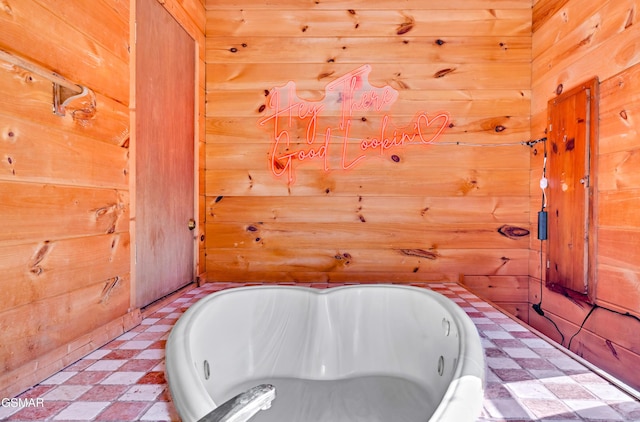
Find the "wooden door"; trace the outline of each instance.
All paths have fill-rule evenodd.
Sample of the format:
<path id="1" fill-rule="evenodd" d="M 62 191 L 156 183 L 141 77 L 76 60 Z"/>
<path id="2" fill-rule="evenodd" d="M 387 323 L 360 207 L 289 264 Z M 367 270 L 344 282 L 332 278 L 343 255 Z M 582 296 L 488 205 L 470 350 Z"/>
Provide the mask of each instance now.
<path id="1" fill-rule="evenodd" d="M 135 113 L 136 117 L 135 158 L 135 304 L 141 308 L 191 282 L 194 276 L 194 237 L 188 226 L 190 219 L 194 218 L 194 160 L 195 42 L 157 0 L 136 0 L 136 52 Z"/>
<path id="2" fill-rule="evenodd" d="M 595 233 L 595 225 L 593 221 L 593 192 L 595 188 L 595 172 L 593 168 L 597 131 L 597 105 L 596 100 L 597 80 L 593 80 L 557 97 L 548 103 L 549 114 L 547 179 L 549 184 L 548 197 L 548 256 L 546 285 L 556 290 L 568 289 L 581 295 L 587 295 L 589 291 L 589 283 L 594 262 L 591 258 Z"/>

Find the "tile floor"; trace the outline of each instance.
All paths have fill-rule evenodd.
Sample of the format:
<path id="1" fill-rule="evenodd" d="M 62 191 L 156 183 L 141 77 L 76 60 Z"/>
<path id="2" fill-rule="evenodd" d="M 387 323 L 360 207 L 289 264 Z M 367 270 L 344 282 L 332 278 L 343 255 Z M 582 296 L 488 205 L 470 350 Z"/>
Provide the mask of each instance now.
<path id="1" fill-rule="evenodd" d="M 483 341 L 488 369 L 484 408 L 478 421 L 608 421 L 640 421 L 640 403 L 477 297 L 455 283 L 417 284 L 440 292 L 459 304 L 475 322 Z M 145 318 L 140 325 L 20 395 L 24 407 L 14 407 L 6 400 L 0 407 L 0 419 L 10 421 L 172 421 L 179 419 L 171 401 L 164 375 L 164 345 L 170 329 L 183 312 L 200 298 L 222 288 L 237 287 L 239 284 L 207 284 L 187 292 Z M 315 284 L 311 287 L 326 288 L 328 284 Z"/>

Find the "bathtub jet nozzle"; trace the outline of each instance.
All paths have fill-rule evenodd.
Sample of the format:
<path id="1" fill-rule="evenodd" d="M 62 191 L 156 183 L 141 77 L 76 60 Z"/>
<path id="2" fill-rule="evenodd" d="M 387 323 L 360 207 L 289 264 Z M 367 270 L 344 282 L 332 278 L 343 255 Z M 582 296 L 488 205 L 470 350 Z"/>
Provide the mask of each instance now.
<path id="1" fill-rule="evenodd" d="M 269 409 L 273 400 L 275 399 L 276 395 L 275 387 L 270 384 L 261 384 L 235 396 L 219 406 L 199 420 L 198 422 L 246 422 L 259 411 Z"/>

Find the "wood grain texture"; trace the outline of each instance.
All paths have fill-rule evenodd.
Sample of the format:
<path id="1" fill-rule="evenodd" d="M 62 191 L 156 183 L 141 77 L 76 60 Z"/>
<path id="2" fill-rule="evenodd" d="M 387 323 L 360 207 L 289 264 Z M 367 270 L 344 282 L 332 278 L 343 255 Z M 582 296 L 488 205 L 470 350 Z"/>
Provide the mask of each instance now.
<path id="1" fill-rule="evenodd" d="M 601 81 L 605 81 L 640 61 L 640 57 L 634 46 L 637 38 L 638 25 L 627 25 L 636 20 L 637 7 L 634 0 L 622 2 L 610 1 L 603 3 L 592 3 L 586 7 L 581 2 L 571 1 L 565 6 L 569 9 L 556 18 L 563 20 L 563 24 L 555 26 L 549 22 L 534 37 L 538 53 L 533 52 L 532 73 L 532 88 L 541 94 L 532 101 L 532 114 L 536 114 L 544 110 L 546 101 L 554 95 L 560 85 L 568 89 L 597 75 Z M 600 33 L 610 35 L 601 39 Z M 583 11 L 591 11 L 591 14 L 583 15 Z M 593 10 L 596 5 L 603 8 Z M 552 59 L 544 59 L 551 54 Z M 578 19 L 573 19 L 574 14 Z"/>
<path id="2" fill-rule="evenodd" d="M 0 88 L 4 94 L 0 99 L 0 114 L 8 122 L 3 128 L 3 141 L 16 142 L 16 138 L 9 133 L 18 134 L 19 125 L 16 121 L 27 121 L 45 127 L 47 131 L 59 130 L 70 135 L 82 136 L 89 138 L 94 142 L 101 142 L 121 146 L 125 146 L 129 139 L 129 119 L 127 106 L 99 92 L 95 92 L 95 114 L 87 119 L 82 112 L 77 113 L 69 112 L 63 118 L 52 113 L 52 82 L 18 67 L 0 60 Z"/>
<path id="3" fill-rule="evenodd" d="M 527 276 L 484 276 L 464 275 L 462 283 L 472 291 L 481 297 L 488 298 L 493 302 L 498 304 L 505 303 L 513 303 L 526 304 L 528 301 L 528 291 L 529 285 Z"/>
<path id="4" fill-rule="evenodd" d="M 300 223 L 305 222 L 333 223 L 360 222 L 361 215 L 368 222 L 382 222 L 411 224 L 422 224 L 489 223 L 526 225 L 529 213 L 528 205 L 516 197 L 453 197 L 411 196 L 390 198 L 386 197 L 352 196 L 222 196 L 208 199 L 207 207 L 207 218 L 210 223 L 223 223 L 256 221 L 267 216 L 263 221 Z M 402 203 L 403 207 L 399 208 L 394 205 L 395 201 Z"/>
<path id="5" fill-rule="evenodd" d="M 85 287 L 98 282 L 114 281 L 126 276 L 129 271 L 130 239 L 128 232 L 81 237 L 7 246 L 0 247 L 0 260 L 12 263 L 3 266 L 5 275 L 0 281 L 0 287 L 3 292 L 3 300 L 0 306 L 0 313 L 19 306 L 26 306 L 39 301 L 58 296 L 63 296 L 71 290 Z M 68 280 L 75 280 L 74 285 L 70 288 Z M 67 262 L 74 262 L 69 266 Z"/>
<path id="6" fill-rule="evenodd" d="M 0 6 L 0 49 L 59 75 L 72 83 L 86 86 L 94 92 L 95 113 L 90 114 L 81 109 L 72 110 L 63 117 L 52 114 L 52 83 L 22 68 L 0 61 L 0 194 L 0 267 L 4 275 L 0 281 L 4 294 L 0 310 L 0 397 L 13 397 L 131 328 L 140 322 L 140 312 L 131 305 L 132 282 L 131 278 L 132 236 L 129 225 L 135 217 L 131 203 L 130 148 L 136 141 L 130 137 L 130 127 L 134 122 L 135 97 L 130 97 L 130 85 L 134 78 L 131 65 L 133 35 L 132 2 L 110 0 L 55 2 L 40 0 L 6 0 Z M 201 185 L 204 180 L 204 93 L 205 87 L 204 42 L 205 8 L 201 0 L 164 0 L 163 5 L 198 44 L 194 47 L 197 114 L 194 123 Z M 199 192 L 199 220 L 204 221 L 204 188 Z M 198 255 L 204 264 L 204 246 Z M 198 273 L 205 272 L 203 263 Z"/>
<path id="7" fill-rule="evenodd" d="M 579 331 L 580 326 L 591 309 L 591 305 L 585 303 L 557 293 L 544 291 L 542 308 L 557 324 L 564 337 L 563 346 L 567 347 L 572 336 L 577 333 L 571 344 L 571 350 L 613 374 L 618 374 L 621 379 L 630 381 L 630 385 L 636 385 L 633 376 L 625 375 L 638 359 L 638 354 L 640 350 L 640 342 L 636 334 L 637 328 L 636 323 L 630 323 L 630 319 L 605 309 L 595 309 L 584 324 L 583 329 Z M 560 343 L 562 339 L 553 325 L 532 311 L 530 317 L 533 326 L 539 327 L 542 332 Z M 538 282 L 532 282 L 530 288 L 530 301 L 537 303 L 539 296 L 540 286 Z"/>
<path id="8" fill-rule="evenodd" d="M 3 341 L 0 345 L 0 366 L 6 371 L 37 361 L 39 357 L 44 355 L 64 344 L 70 344 L 79 337 L 127 313 L 129 305 L 129 277 L 125 276 L 93 283 L 85 287 L 69 291 L 64 294 L 10 309 L 0 313 L 0 324 L 3 328 Z M 27 375 L 31 370 L 25 370 Z"/>
<path id="9" fill-rule="evenodd" d="M 448 111 L 453 117 L 464 116 L 480 116 L 486 118 L 498 116 L 524 116 L 528 111 L 529 97 L 520 90 L 479 90 L 475 91 L 457 90 L 440 90 L 426 91 L 410 90 L 404 92 L 391 108 L 392 116 L 399 116 L 398 121 L 402 122 L 402 116 L 407 116 L 405 122 L 409 123 L 411 117 L 420 111 L 430 111 L 434 113 L 441 111 Z M 264 90 L 257 89 L 252 91 L 215 91 L 207 93 L 207 115 L 212 117 L 225 116 L 255 116 L 257 121 L 259 117 L 271 115 L 265 104 Z M 315 92 L 299 91 L 299 96 L 309 101 L 321 101 L 325 95 L 324 91 Z M 326 115 L 339 116 L 340 110 L 330 110 L 327 106 Z M 429 101 L 425 102 L 428 97 Z"/>
<path id="10" fill-rule="evenodd" d="M 529 290 L 529 279 L 527 275 L 513 276 L 497 276 L 493 275 L 489 276 L 485 275 L 480 276 L 465 274 L 461 276 L 460 282 L 473 293 L 490 302 L 507 313 L 528 324 L 528 311 L 530 306 L 528 302 Z"/>
<path id="11" fill-rule="evenodd" d="M 637 126 L 640 58 L 636 47 L 639 5 L 637 1 L 584 2 L 572 0 L 541 0 L 534 5 L 533 22 L 532 106 L 531 125 L 532 134 L 546 134 L 545 102 L 594 76 L 600 79 L 599 126 L 595 175 L 591 179 L 595 185 L 595 228 L 590 234 L 590 240 L 595 242 L 596 256 L 592 263 L 595 267 L 595 304 L 611 310 L 599 309 L 594 312 L 572 344 L 572 349 L 591 362 L 638 388 L 640 384 L 630 373 L 640 357 L 638 345 L 634 343 L 639 325 L 636 319 L 621 314 L 640 316 L 640 298 L 638 294 L 638 258 L 635 253 L 640 224 L 636 216 L 638 190 L 640 186 Z M 568 338 L 577 331 L 591 307 L 569 295 L 555 293 L 545 289 L 542 293 L 543 307 Z M 540 261 L 539 242 L 532 241 L 530 303 L 537 303 L 540 299 Z M 532 183 L 532 209 L 541 205 L 539 190 L 533 189 L 540 176 L 543 163 L 539 155 L 531 155 Z M 530 324 L 560 342 L 560 338 L 552 324 L 534 312 L 529 312 Z M 543 247 L 543 259 L 547 250 Z"/>
<path id="12" fill-rule="evenodd" d="M 435 62 L 415 63 L 377 63 L 370 76 L 371 83 L 378 86 L 389 85 L 398 90 L 433 90 L 437 89 L 464 90 L 501 89 L 523 89 L 528 86 L 530 78 L 530 63 L 526 61 L 493 63 L 453 60 L 449 61 L 439 60 Z M 207 71 L 207 85 L 209 90 L 254 90 L 260 87 L 268 90 L 290 80 L 294 80 L 299 89 L 311 91 L 323 91 L 327 83 L 337 76 L 343 75 L 353 70 L 355 65 L 347 63 L 297 63 L 287 66 L 286 81 L 281 73 L 282 63 L 263 63 L 259 64 L 245 63 L 227 63 L 209 62 L 206 67 Z"/>
<path id="13" fill-rule="evenodd" d="M 324 274 L 319 281 L 334 280 L 334 275 L 339 275 L 344 279 L 353 276 L 357 280 L 363 280 L 368 278 L 368 282 L 383 282 L 401 275 L 414 276 L 413 281 L 432 280 L 457 280 L 461 274 L 473 272 L 492 275 L 527 274 L 528 251 L 520 249 L 445 249 L 441 250 L 390 248 L 392 249 L 351 249 L 335 247 L 330 249 L 278 249 L 266 254 L 257 249 L 208 249 L 208 258 L 214 267 L 210 270 L 216 281 L 229 281 L 247 276 L 257 280 L 274 281 L 273 274 L 287 273 L 286 281 L 307 275 L 315 276 Z"/>
<path id="14" fill-rule="evenodd" d="M 528 243 L 528 230 L 519 227 L 520 236 L 509 236 L 504 234 L 503 225 L 498 224 L 486 225 L 461 223 L 446 225 L 412 224 L 383 222 L 379 223 L 368 222 L 363 214 L 358 214 L 357 220 L 362 224 L 344 223 L 285 223 L 259 222 L 254 224 L 230 223 L 208 224 L 206 236 L 213 238 L 207 246 L 214 248 L 231 248 L 264 250 L 265 254 L 274 249 L 284 249 L 293 243 L 298 248 L 312 248 L 319 244 L 340 244 L 345 238 L 349 238 L 349 245 L 354 248 L 390 249 L 397 248 L 405 249 L 464 248 L 490 249 L 516 247 Z"/>
<path id="15" fill-rule="evenodd" d="M 357 36 L 362 37 L 403 35 L 408 33 L 412 36 L 473 36 L 478 34 L 491 35 L 530 35 L 530 11 L 525 9 L 460 9 L 426 10 L 423 5 L 422 9 L 410 10 L 365 10 L 361 9 L 319 10 L 312 13 L 299 9 L 274 9 L 266 10 L 254 9 L 216 10 L 207 12 L 207 37 L 233 36 L 238 37 L 273 36 L 273 27 L 279 28 L 278 37 L 330 37 Z"/>
<path id="16" fill-rule="evenodd" d="M 32 183 L 55 183 L 75 186 L 79 181 L 86 186 L 128 190 L 129 176 L 128 149 L 106 142 L 98 142 L 94 139 L 77 133 L 29 121 L 19 121 L 13 120 L 9 126 L 4 128 L 0 143 L 5 157 L 0 163 L 0 180 L 9 182 Z M 0 118 L 12 121 L 11 117 L 0 114 Z"/>
<path id="17" fill-rule="evenodd" d="M 558 11 L 566 4 L 568 0 L 559 1 L 557 0 L 533 0 L 532 31 L 535 32 L 539 32 L 540 27 L 558 14 Z"/>
<path id="18" fill-rule="evenodd" d="M 433 197 L 484 196 L 512 196 L 522 198 L 523 192 L 528 186 L 528 172 L 524 170 L 483 170 L 442 168 L 436 177 L 415 178 L 415 173 L 410 171 L 395 171 L 393 179 L 379 172 L 355 169 L 349 172 L 349 180 L 345 180 L 338 172 L 328 173 L 323 170 L 298 170 L 294 185 L 288 186 L 286 180 L 276 178 L 269 170 L 207 170 L 205 183 L 216 196 L 225 195 L 276 196 L 297 195 L 308 196 L 323 195 L 355 196 L 359 195 L 389 197 L 401 196 L 405 197 L 415 194 Z M 402 182 L 403 178 L 411 183 Z"/>
<path id="19" fill-rule="evenodd" d="M 524 148 L 514 142 L 514 146 L 483 147 L 445 144 L 450 139 L 457 139 L 453 136 L 441 138 L 443 142 L 427 145 L 411 144 L 389 151 L 381 152 L 379 148 L 369 151 L 358 169 L 369 171 L 381 170 L 387 172 L 426 172 L 430 169 L 434 172 L 444 171 L 446 167 L 463 171 L 468 169 L 481 170 L 494 169 L 496 160 L 502 161 L 502 169 L 520 170 L 527 165 L 527 155 L 523 153 Z M 246 168 L 250 172 L 252 163 L 264 162 L 271 154 L 272 149 L 263 142 L 250 144 L 244 143 L 241 150 L 234 144 L 220 142 L 207 144 L 207 168 L 219 170 L 229 170 Z M 327 158 L 321 160 L 323 165 L 313 166 L 310 160 L 308 165 L 313 168 L 324 167 L 325 163 L 329 168 L 338 169 L 341 163 L 344 139 L 334 138 L 327 143 Z M 354 157 L 360 154 L 360 142 L 376 132 L 353 128 L 348 150 Z M 289 148 L 294 149 L 303 148 L 306 144 L 304 136 L 300 136 L 300 141 L 290 142 Z M 303 161 L 298 160 L 301 168 L 308 164 Z M 397 162 L 390 158 L 393 155 L 397 155 Z M 448 162 L 453 156 L 457 157 L 454 162 Z M 258 139 L 267 141 L 267 135 Z"/>
<path id="20" fill-rule="evenodd" d="M 266 2 L 262 0 L 205 0 L 205 6 L 207 10 L 262 9 L 298 9 L 310 11 L 319 10 L 342 10 L 346 11 L 363 9 L 384 10 L 394 10 L 400 5 L 405 9 L 449 10 L 454 9 L 531 9 L 531 1 L 513 0 L 452 0 L 445 2 L 434 0 L 404 0 L 399 3 L 397 0 L 378 0 L 374 2 L 367 0 L 358 0 L 352 1 L 346 6 L 342 0 L 329 0 L 325 1 L 305 0 L 293 2 L 289 0 L 273 0 Z"/>
<path id="21" fill-rule="evenodd" d="M 128 312 L 124 315 L 102 324 L 98 327 L 66 344 L 57 347 L 37 357 L 26 364 L 16 369 L 0 373 L 0 394 L 6 397 L 16 397 L 24 388 L 36 385 L 53 374 L 67 367 L 95 350 L 97 345 L 103 345 L 140 324 L 142 318 L 139 310 L 135 309 Z"/>
<path id="22" fill-rule="evenodd" d="M 627 338 L 621 335 L 613 339 L 609 336 L 603 337 L 593 333 L 593 321 L 589 321 L 589 328 L 578 331 L 581 322 L 568 322 L 563 316 L 567 311 L 568 303 L 564 303 L 564 308 L 557 313 L 545 310 L 545 315 L 551 318 L 556 324 L 564 336 L 564 347 L 568 345 L 569 339 L 576 333 L 571 345 L 571 350 L 589 362 L 595 363 L 598 367 L 628 383 L 633 387 L 637 381 L 632 373 L 634 368 L 640 363 L 638 352 L 623 346 L 617 341 Z M 534 312 L 530 310 L 529 315 L 530 324 L 546 335 L 560 344 L 562 340 L 557 330 L 548 320 Z M 603 314 L 608 311 L 600 310 L 594 312 L 594 321 L 597 314 Z M 609 332 L 615 330 L 614 326 L 610 326 Z"/>
<path id="23" fill-rule="evenodd" d="M 208 1 L 206 40 L 206 161 L 205 180 L 207 203 L 205 239 L 208 273 L 212 280 L 322 281 L 331 280 L 373 281 L 454 280 L 467 270 L 474 274 L 527 274 L 509 253 L 529 255 L 529 150 L 519 143 L 529 138 L 530 114 L 531 6 L 527 1 L 485 2 L 403 2 L 401 8 L 391 2 L 269 2 Z M 398 98 L 385 113 L 356 112 L 348 117 L 350 131 L 346 140 L 338 135 L 327 139 L 324 159 L 283 161 L 282 154 L 303 149 L 310 143 L 307 120 L 294 121 L 286 128 L 291 140 L 285 145 L 273 145 L 273 136 L 257 122 L 272 114 L 273 89 L 293 80 L 299 97 L 307 101 L 324 101 L 326 84 L 365 64 L 372 66 L 369 81 L 374 88 L 388 86 L 398 91 Z M 390 150 L 365 148 L 366 142 L 408 130 L 419 111 L 430 115 L 445 111 L 451 116 L 446 129 L 434 145 L 407 145 Z M 343 117 L 339 99 L 321 115 L 316 139 L 328 128 L 338 134 Z M 474 251 L 480 256 L 489 251 L 505 251 L 481 264 L 482 269 L 470 269 L 480 263 L 472 256 Z M 293 178 L 276 177 L 278 166 L 288 165 Z M 345 171 L 343 166 L 364 151 L 356 166 Z M 379 123 L 384 114 L 391 120 L 388 133 Z"/>
<path id="24" fill-rule="evenodd" d="M 505 145 L 512 149 L 512 157 L 524 156 L 523 149 L 513 148 L 528 138 L 529 117 L 521 116 L 488 114 L 481 116 L 468 116 L 464 115 L 451 115 L 449 127 L 429 149 L 435 153 L 442 151 L 443 146 L 448 144 L 459 145 L 464 148 L 447 148 L 443 150 L 467 155 L 466 149 L 473 151 L 479 151 L 474 146 L 481 136 L 482 144 Z M 213 116 L 207 119 L 207 151 L 210 151 L 210 144 L 227 144 L 231 149 L 234 145 L 258 143 L 268 144 L 273 142 L 264 126 L 259 125 L 255 116 Z M 379 135 L 381 131 L 380 121 L 355 116 L 350 120 L 351 124 L 350 135 L 346 141 L 350 143 L 358 143 L 365 139 Z M 291 132 L 295 134 L 296 142 L 304 141 L 306 134 L 306 125 L 292 125 Z M 412 121 L 415 115 L 395 117 L 391 124 L 400 128 Z M 330 127 L 338 127 L 339 117 L 325 117 L 323 121 Z M 496 154 L 504 154 L 500 149 L 488 148 Z M 343 137 L 332 137 L 332 141 L 344 141 Z M 320 138 L 325 132 L 317 134 Z M 386 132 L 391 134 L 391 129 Z"/>
<path id="25" fill-rule="evenodd" d="M 424 63 L 457 61 L 464 62 L 526 62 L 530 60 L 531 48 L 530 36 L 481 36 L 467 37 L 463 36 L 425 37 L 407 36 L 361 38 L 357 37 L 324 37 L 304 38 L 296 37 L 286 38 L 287 48 L 282 48 L 283 38 L 247 36 L 238 38 L 230 36 L 208 37 L 206 47 L 206 62 L 241 63 L 271 63 L 275 62 L 314 63 L 389 63 Z M 385 51 L 385 55 L 375 53 Z"/>
<path id="26" fill-rule="evenodd" d="M 116 10 L 103 1 L 92 2 L 91 11 L 83 14 L 81 2 L 70 2 L 61 7 L 55 7 L 49 2 L 33 0 L 7 1 L 0 18 L 4 33 L 0 40 L 0 48 L 10 52 L 20 53 L 25 58 L 52 70 L 65 78 L 78 84 L 87 86 L 94 91 L 108 96 L 123 104 L 128 104 L 129 87 L 128 50 L 129 37 L 128 30 L 128 23 L 124 23 Z M 35 27 L 46 30 L 31 30 Z"/>
<path id="27" fill-rule="evenodd" d="M 4 244 L 14 244 L 33 241 L 97 235 L 128 231 L 128 192 L 109 189 L 96 189 L 51 185 L 23 184 L 8 182 L 0 182 L 0 190 L 3 200 L 0 206 L 3 216 L 0 233 L 0 241 Z"/>
<path id="28" fill-rule="evenodd" d="M 599 148 L 601 160 L 610 161 L 609 154 L 622 153 L 631 153 L 639 148 L 638 137 L 638 129 L 637 120 L 640 115 L 640 64 L 636 64 L 623 72 L 607 80 L 601 82 L 600 89 L 600 137 Z M 606 170 L 602 172 L 604 177 L 609 177 L 613 174 Z M 601 189 L 608 190 L 604 185 Z"/>
<path id="29" fill-rule="evenodd" d="M 137 0 L 137 44 L 135 69 L 137 77 L 135 87 L 136 99 L 136 195 L 135 255 L 136 263 L 135 290 L 135 306 L 144 307 L 182 287 L 194 280 L 194 237 L 186 224 L 196 216 L 194 208 L 195 150 L 195 59 L 196 46 L 194 41 L 167 10 L 154 0 Z"/>

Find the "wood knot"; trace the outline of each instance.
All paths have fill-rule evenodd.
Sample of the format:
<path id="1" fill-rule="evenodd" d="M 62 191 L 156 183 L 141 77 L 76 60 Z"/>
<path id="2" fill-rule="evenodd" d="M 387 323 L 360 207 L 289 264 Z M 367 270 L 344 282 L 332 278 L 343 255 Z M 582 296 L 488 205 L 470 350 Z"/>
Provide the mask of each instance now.
<path id="1" fill-rule="evenodd" d="M 614 358 L 619 359 L 618 354 L 612 342 L 608 339 L 605 342 L 606 345 L 613 356 Z"/>
<path id="2" fill-rule="evenodd" d="M 0 3 L 0 11 L 1 11 L 10 16 L 14 15 L 13 14 L 13 11 L 10 5 L 5 1 L 1 2 Z"/>
<path id="3" fill-rule="evenodd" d="M 341 253 L 343 254 L 337 253 L 339 254 L 334 255 L 334 259 L 335 259 L 338 261 L 343 261 L 343 265 L 349 265 L 351 262 L 352 256 L 348 253 Z"/>
<path id="4" fill-rule="evenodd" d="M 112 292 L 119 286 L 121 280 L 120 277 L 116 276 L 106 281 L 102 292 L 101 295 L 100 303 L 103 304 L 108 302 Z"/>
<path id="5" fill-rule="evenodd" d="M 332 72 L 324 72 L 319 74 L 317 79 L 320 80 L 330 77 L 333 75 L 334 75 L 335 71 L 330 71 Z"/>
<path id="6" fill-rule="evenodd" d="M 446 68 L 438 71 L 434 74 L 434 78 L 441 78 L 455 71 L 455 68 Z"/>
<path id="7" fill-rule="evenodd" d="M 626 29 L 633 25 L 634 19 L 634 17 L 635 11 L 633 7 L 629 12 L 624 28 Z"/>
<path id="8" fill-rule="evenodd" d="M 431 260 L 435 260 L 438 258 L 438 254 L 434 252 L 430 251 L 427 251 L 423 249 L 401 249 L 400 252 L 404 255 L 409 256 L 413 256 L 421 258 L 423 258 Z"/>
<path id="9" fill-rule="evenodd" d="M 37 276 L 41 275 L 44 271 L 44 268 L 40 265 L 45 259 L 50 252 L 52 245 L 47 239 L 38 249 L 34 255 L 31 259 L 29 263 L 29 271 L 32 275 Z"/>
<path id="10" fill-rule="evenodd" d="M 286 168 L 284 164 L 281 163 L 278 159 L 274 159 L 273 162 L 274 167 L 278 170 L 282 170 Z"/>
<path id="11" fill-rule="evenodd" d="M 405 34 L 413 29 L 414 22 L 412 21 L 410 22 L 402 22 L 399 27 L 398 25 L 398 31 L 397 29 L 396 34 L 400 35 L 404 35 Z"/>
<path id="12" fill-rule="evenodd" d="M 471 191 L 479 189 L 477 180 L 474 179 L 474 178 L 470 178 L 464 181 L 463 181 L 460 187 L 460 191 L 463 195 L 467 195 Z"/>
<path id="13" fill-rule="evenodd" d="M 497 231 L 502 235 L 508 238 L 515 239 L 525 237 L 530 235 L 530 231 L 524 228 L 508 225 L 504 225 L 499 227 Z"/>
<path id="14" fill-rule="evenodd" d="M 4 130 L 2 138 L 6 141 L 9 141 L 14 142 L 17 140 L 17 136 L 16 131 L 13 130 L 13 129 L 9 129 L 5 131 Z"/>

